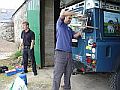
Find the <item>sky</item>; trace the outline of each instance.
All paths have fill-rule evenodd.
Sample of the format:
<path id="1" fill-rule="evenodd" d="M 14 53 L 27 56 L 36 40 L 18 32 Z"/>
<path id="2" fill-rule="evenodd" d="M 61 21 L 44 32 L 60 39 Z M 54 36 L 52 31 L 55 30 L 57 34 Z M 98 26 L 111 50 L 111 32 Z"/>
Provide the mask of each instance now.
<path id="1" fill-rule="evenodd" d="M 11 9 L 16 9 L 26 0 L 0 0 L 0 8 Z"/>

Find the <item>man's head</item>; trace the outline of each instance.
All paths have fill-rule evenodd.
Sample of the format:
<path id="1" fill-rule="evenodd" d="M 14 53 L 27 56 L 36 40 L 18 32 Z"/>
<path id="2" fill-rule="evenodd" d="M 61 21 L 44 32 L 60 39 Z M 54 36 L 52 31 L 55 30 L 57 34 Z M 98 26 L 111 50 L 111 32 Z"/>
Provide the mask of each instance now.
<path id="1" fill-rule="evenodd" d="M 72 15 L 67 15 L 69 16 L 65 16 L 64 23 L 69 24 L 70 24 L 72 19 Z"/>
<path id="2" fill-rule="evenodd" d="M 30 29 L 29 28 L 29 23 L 26 21 L 22 23 L 22 26 L 24 30 Z"/>

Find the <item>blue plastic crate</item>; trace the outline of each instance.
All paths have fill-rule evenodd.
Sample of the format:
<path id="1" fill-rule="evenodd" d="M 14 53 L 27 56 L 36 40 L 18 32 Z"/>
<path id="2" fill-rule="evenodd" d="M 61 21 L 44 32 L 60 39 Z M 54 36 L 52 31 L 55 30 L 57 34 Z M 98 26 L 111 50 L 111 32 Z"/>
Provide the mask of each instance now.
<path id="1" fill-rule="evenodd" d="M 25 71 L 24 70 L 24 68 L 15 68 L 17 73 Z"/>
<path id="2" fill-rule="evenodd" d="M 5 74 L 6 76 L 10 76 L 16 74 L 17 72 L 14 68 L 13 70 L 5 71 Z"/>

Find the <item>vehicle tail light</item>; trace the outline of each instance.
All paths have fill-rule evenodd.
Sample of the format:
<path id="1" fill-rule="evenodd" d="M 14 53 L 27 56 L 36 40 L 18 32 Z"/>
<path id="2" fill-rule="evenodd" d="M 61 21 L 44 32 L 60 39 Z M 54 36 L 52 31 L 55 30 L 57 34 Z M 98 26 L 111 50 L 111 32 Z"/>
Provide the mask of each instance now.
<path id="1" fill-rule="evenodd" d="M 96 66 L 94 65 L 92 65 L 92 68 L 96 68 Z"/>
<path id="2" fill-rule="evenodd" d="M 86 61 L 89 65 L 92 61 L 90 57 L 87 57 Z"/>
<path id="3" fill-rule="evenodd" d="M 80 70 L 83 72 L 86 70 L 82 67 Z"/>
<path id="4" fill-rule="evenodd" d="M 92 44 L 92 48 L 95 48 L 96 47 L 96 43 L 95 42 Z"/>

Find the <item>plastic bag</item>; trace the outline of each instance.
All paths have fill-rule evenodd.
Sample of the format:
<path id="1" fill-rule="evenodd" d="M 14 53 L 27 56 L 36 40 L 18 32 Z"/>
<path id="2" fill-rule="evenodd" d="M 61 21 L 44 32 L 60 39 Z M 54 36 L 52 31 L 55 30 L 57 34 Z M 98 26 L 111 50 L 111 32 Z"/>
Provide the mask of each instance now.
<path id="1" fill-rule="evenodd" d="M 27 90 L 27 86 L 26 86 L 24 81 L 19 77 L 17 77 L 13 83 L 12 82 L 11 86 L 9 90 Z"/>

